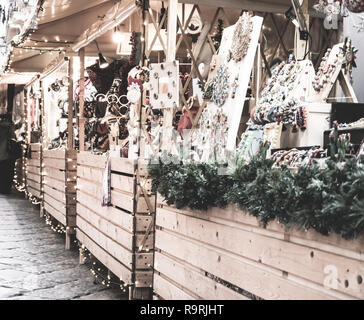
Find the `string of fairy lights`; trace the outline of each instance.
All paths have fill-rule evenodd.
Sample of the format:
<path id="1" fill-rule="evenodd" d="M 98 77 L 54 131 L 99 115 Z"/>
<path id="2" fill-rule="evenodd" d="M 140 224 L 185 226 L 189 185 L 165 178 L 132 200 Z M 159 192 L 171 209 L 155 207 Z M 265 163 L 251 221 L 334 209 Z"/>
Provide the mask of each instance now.
<path id="1" fill-rule="evenodd" d="M 40 19 L 39 14 L 44 11 L 43 5 L 46 0 L 40 0 L 38 6 L 37 12 L 35 16 L 35 20 L 36 26 L 27 30 L 17 41 L 11 41 L 9 51 L 8 59 L 3 71 L 5 75 L 6 74 L 12 71 L 11 66 L 13 62 L 14 56 L 14 49 L 16 48 L 24 50 L 33 51 L 37 51 L 41 55 L 48 52 L 52 54 L 55 52 L 61 53 L 65 53 L 66 51 L 65 47 L 44 47 L 40 48 L 35 46 L 24 46 L 24 42 L 30 41 L 36 44 L 41 43 L 58 44 L 56 45 L 64 44 L 64 46 L 71 44 L 68 40 L 62 41 L 61 42 L 58 38 L 57 41 L 51 41 L 46 39 L 44 40 L 39 40 L 31 39 L 31 35 L 37 31 L 36 27 Z"/>
<path id="2" fill-rule="evenodd" d="M 107 288 L 112 287 L 116 288 L 120 288 L 123 293 L 127 291 L 130 285 L 125 283 L 120 277 L 120 279 L 116 276 L 111 273 L 109 269 L 105 267 L 102 263 L 95 259 L 89 250 L 82 244 L 76 240 L 75 242 L 79 246 L 80 253 L 83 258 L 82 263 L 88 267 L 92 275 L 94 276 L 95 280 Z"/>

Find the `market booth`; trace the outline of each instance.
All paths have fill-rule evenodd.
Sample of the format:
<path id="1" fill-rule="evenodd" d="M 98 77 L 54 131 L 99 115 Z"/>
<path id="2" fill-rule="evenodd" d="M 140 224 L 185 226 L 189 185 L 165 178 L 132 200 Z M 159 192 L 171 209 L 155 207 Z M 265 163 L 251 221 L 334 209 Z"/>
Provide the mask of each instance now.
<path id="1" fill-rule="evenodd" d="M 89 256 L 94 257 L 111 271 L 129 291 L 129 298 L 146 299 L 151 297 L 151 289 L 153 278 L 153 260 L 155 197 L 151 192 L 151 185 L 145 166 L 140 166 L 136 158 L 128 158 L 125 147 L 129 141 L 126 127 L 128 119 L 128 103 L 125 83 L 121 86 L 122 81 L 127 81 L 128 72 L 136 66 L 136 38 L 140 36 L 140 13 L 133 1 L 117 4 L 106 14 L 104 19 L 89 27 L 75 42 L 71 49 L 80 52 L 80 72 L 81 76 L 79 84 L 79 100 L 79 152 L 77 156 L 77 175 L 76 238 L 81 243 L 80 253 L 81 263 Z M 88 58 L 93 55 L 95 45 L 103 54 L 113 58 L 113 62 L 102 71 L 100 62 Z M 117 45 L 110 40 L 120 24 L 119 34 L 125 40 Z M 127 42 L 132 37 L 134 41 L 133 49 Z M 86 249 L 89 254 L 85 254 Z"/>
<path id="2" fill-rule="evenodd" d="M 272 179 L 281 193 L 295 181 L 290 172 L 300 172 L 300 165 L 317 160 L 324 171 L 329 137 L 334 120 L 351 124 L 345 128 L 351 128 L 364 117 L 361 111 L 349 119 L 341 116 L 346 108 L 360 108 L 350 83 L 350 55 L 355 51 L 349 39 L 339 39 L 339 31 L 324 31 L 321 17 L 311 15 L 311 2 L 304 1 L 300 11 L 295 9 L 297 29 L 292 22 L 292 1 L 185 1 L 128 1 L 99 4 L 105 14 L 97 19 L 80 19 L 84 32 L 70 40 L 64 40 L 57 59 L 52 58 L 52 50 L 59 50 L 60 43 L 54 43 L 45 57 L 40 79 L 36 79 L 26 87 L 30 157 L 27 161 L 26 178 L 28 191 L 42 200 L 41 212 L 57 221 L 66 233 L 66 247 L 70 248 L 74 233 L 80 245 L 80 264 L 95 258 L 109 270 L 106 284 L 113 273 L 124 287 L 128 287 L 130 299 L 240 299 L 363 299 L 364 263 L 362 253 L 363 235 L 332 232 L 318 232 L 308 223 L 306 232 L 286 228 L 286 221 L 273 214 L 259 222 L 253 215 L 267 214 L 263 198 Z M 278 179 L 281 175 L 277 171 L 265 182 L 264 174 L 249 184 L 251 197 L 257 202 L 258 210 L 247 199 L 241 206 L 242 190 L 231 187 L 232 181 L 217 177 L 230 175 L 225 166 L 235 155 L 248 164 L 232 174 L 248 180 L 254 173 L 257 156 L 263 149 L 274 163 L 274 168 L 283 167 L 287 186 Z M 161 176 L 148 162 L 152 159 L 170 159 L 171 155 L 179 159 L 176 163 L 166 162 Z M 348 140 L 336 138 L 336 153 L 340 153 Z M 26 59 L 15 64 L 19 68 L 31 68 Z M 52 34 L 52 19 L 48 16 L 50 29 L 42 28 L 43 34 Z M 90 16 L 99 17 L 98 8 L 91 8 Z M 317 177 L 310 190 L 321 186 Z M 359 213 L 352 215 L 360 229 Z M 219 171 L 212 166 L 216 163 L 224 164 Z M 337 100 L 346 100 L 344 104 L 332 104 Z M 238 200 L 231 201 L 230 190 Z M 207 193 L 210 199 L 201 205 Z M 279 207 L 272 199 L 272 207 Z"/>
<path id="3" fill-rule="evenodd" d="M 153 292 L 155 299 L 344 299 L 363 299 L 362 277 L 364 264 L 362 256 L 363 235 L 354 240 L 345 240 L 338 235 L 323 236 L 316 231 L 301 232 L 286 228 L 278 221 L 270 222 L 265 228 L 247 212 L 232 206 L 225 208 L 210 208 L 206 211 L 176 208 L 173 203 L 181 207 L 182 198 L 173 200 L 173 191 L 163 190 L 170 204 L 159 193 L 157 198 Z M 224 150 L 235 149 L 240 117 L 253 118 L 254 122 L 243 134 L 237 150 L 241 155 L 248 158 L 254 149 L 256 153 L 260 146 L 255 140 L 269 141 L 272 149 L 279 152 L 299 147 L 308 150 L 313 146 L 318 146 L 317 151 L 324 146 L 324 132 L 331 128 L 330 118 L 332 114 L 331 103 L 342 92 L 348 102 L 357 103 L 356 97 L 342 67 L 344 58 L 340 49 L 346 44 L 340 43 L 317 58 L 322 70 L 329 64 L 333 66 L 327 79 L 320 70 L 316 73 L 310 60 L 294 61 L 266 71 L 265 83 L 261 81 L 263 74 L 259 69 L 259 59 L 268 61 L 264 54 L 259 55 L 258 38 L 265 21 L 258 14 L 251 18 L 244 17 L 229 28 L 225 26 L 218 55 L 212 58 L 213 63 L 207 81 L 215 78 L 211 96 L 203 96 L 197 105 L 197 112 L 185 104 L 181 93 L 182 104 L 191 120 L 189 128 L 196 132 L 197 140 L 192 156 L 203 162 L 215 157 L 224 164 Z M 265 104 L 269 101 L 269 110 L 274 107 L 274 89 L 288 75 L 284 99 L 276 97 L 279 105 L 290 104 L 296 98 L 304 102 L 299 122 L 299 114 L 288 120 L 289 116 L 279 124 L 268 120 Z M 234 43 L 239 41 L 234 33 L 241 25 L 252 28 L 249 42 L 240 47 Z M 191 18 L 195 24 L 198 17 L 182 13 L 176 18 L 180 29 L 187 30 Z M 163 137 L 164 150 L 177 154 L 175 141 L 171 142 Z M 188 175 L 186 171 L 176 169 L 175 174 L 170 171 L 164 172 L 172 179 L 183 179 L 183 174 Z M 249 83 L 255 88 L 250 106 L 244 100 Z M 245 55 L 234 61 L 234 47 L 245 48 Z M 295 47 L 296 55 L 303 57 L 307 56 L 299 40 Z M 201 111 L 206 107 L 211 110 L 217 107 L 220 112 L 216 118 Z M 196 61 L 200 61 L 198 52 L 190 50 L 192 65 L 197 70 Z M 188 182 L 178 192 L 188 203 Z M 240 8 L 238 3 L 224 1 L 224 7 Z M 286 12 L 272 4 L 265 9 L 275 12 Z M 199 2 L 195 9 L 200 15 L 207 10 Z M 229 122 L 228 129 L 220 121 L 223 116 Z M 184 39 L 183 35 L 177 43 L 176 57 L 180 58 L 177 47 Z M 215 9 L 217 14 L 209 16 L 216 19 L 221 9 Z M 184 135 L 185 143 L 194 132 Z M 164 122 L 168 121 L 168 109 L 164 114 Z M 265 125 L 263 130 L 255 130 L 258 125 Z M 231 72 L 243 72 L 231 78 Z M 250 9 L 260 11 L 255 3 Z M 182 16 L 187 22 L 185 26 L 181 25 Z M 212 35 L 206 37 L 206 43 L 212 40 Z M 282 122 L 288 129 L 282 133 Z M 223 91 L 219 95 L 215 94 L 216 88 Z M 225 140 L 221 141 L 221 129 L 224 134 Z M 292 171 L 298 171 L 291 161 Z M 249 77 L 251 71 L 253 76 L 253 85 Z M 340 86 L 335 95 L 333 88 Z M 191 186 L 195 181 L 191 176 Z M 258 53 L 255 63 L 253 57 Z"/>

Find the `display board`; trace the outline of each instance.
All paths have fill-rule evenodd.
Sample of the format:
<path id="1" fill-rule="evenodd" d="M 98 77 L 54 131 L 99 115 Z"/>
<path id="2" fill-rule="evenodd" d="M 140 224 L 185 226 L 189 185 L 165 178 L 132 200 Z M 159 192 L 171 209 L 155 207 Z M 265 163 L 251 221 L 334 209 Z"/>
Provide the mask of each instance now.
<path id="1" fill-rule="evenodd" d="M 229 95 L 224 108 L 225 112 L 227 113 L 229 126 L 228 136 L 226 148 L 231 151 L 235 149 L 236 145 L 236 138 L 245 101 L 247 89 L 248 87 L 257 47 L 263 21 L 263 17 L 256 16 L 252 18 L 253 28 L 251 35 L 251 39 L 247 53 L 244 59 L 239 62 L 235 62 L 232 58 L 227 64 L 227 66 L 231 71 L 236 70 L 239 78 L 238 88 L 234 99 Z M 225 48 L 219 54 L 227 57 L 225 50 L 232 47 L 235 26 L 236 25 L 225 28 L 220 48 Z M 234 81 L 233 77 L 230 81 Z"/>

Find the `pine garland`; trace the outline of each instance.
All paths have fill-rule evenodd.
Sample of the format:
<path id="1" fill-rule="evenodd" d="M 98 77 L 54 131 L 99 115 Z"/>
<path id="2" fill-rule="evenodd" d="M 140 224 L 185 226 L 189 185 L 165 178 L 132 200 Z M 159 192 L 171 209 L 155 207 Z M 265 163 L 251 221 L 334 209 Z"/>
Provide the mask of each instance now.
<path id="1" fill-rule="evenodd" d="M 358 161 L 354 158 L 339 162 L 331 159 L 327 161 L 327 167 L 323 170 L 316 164 L 300 167 L 295 175 L 287 167 L 277 168 L 272 168 L 273 160 L 267 159 L 260 152 L 249 163 L 237 162 L 234 174 L 226 176 L 218 174 L 219 164 L 199 164 L 191 163 L 186 165 L 176 162 L 168 164 L 161 163 L 148 165 L 149 172 L 153 180 L 153 189 L 164 197 L 169 205 L 174 205 L 178 208 L 189 208 L 193 210 L 206 210 L 210 207 L 218 207 L 223 208 L 229 203 L 233 204 L 242 209 L 246 209 L 261 222 L 263 226 L 276 219 L 287 227 L 305 230 L 313 229 L 324 235 L 335 233 L 346 239 L 356 238 L 364 232 L 364 156 Z"/>

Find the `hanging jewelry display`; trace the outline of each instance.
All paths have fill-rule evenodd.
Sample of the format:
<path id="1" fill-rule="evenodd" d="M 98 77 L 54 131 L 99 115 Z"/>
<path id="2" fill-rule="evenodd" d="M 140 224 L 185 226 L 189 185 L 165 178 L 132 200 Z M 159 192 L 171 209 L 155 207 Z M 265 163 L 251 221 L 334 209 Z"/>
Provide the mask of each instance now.
<path id="1" fill-rule="evenodd" d="M 250 43 L 251 39 L 251 34 L 253 30 L 253 26 L 252 17 L 248 12 L 244 12 L 240 17 L 235 26 L 233 37 L 234 40 L 230 51 L 231 53 L 231 58 L 236 62 L 241 61 L 246 55 L 249 48 Z"/>
<path id="2" fill-rule="evenodd" d="M 212 99 L 216 105 L 220 107 L 225 104 L 226 99 L 228 98 L 230 84 L 229 86 L 229 76 L 227 68 L 225 65 L 221 65 L 217 71 L 213 86 Z"/>
<path id="3" fill-rule="evenodd" d="M 322 60 L 313 82 L 313 87 L 316 92 L 318 92 L 322 91 L 331 80 L 331 79 L 333 75 L 337 69 L 337 68 L 342 66 L 344 55 L 342 51 L 340 54 L 336 54 L 335 57 L 332 57 L 331 52 L 331 48 L 329 48 L 322 59 Z"/>
<path id="4" fill-rule="evenodd" d="M 179 65 L 178 61 L 174 61 L 174 62 L 150 64 L 150 99 L 150 106 L 155 109 L 158 109 L 170 107 L 177 107 L 179 103 L 179 81 L 176 79 L 179 79 Z"/>
<path id="5" fill-rule="evenodd" d="M 214 110 L 211 108 L 205 108 L 201 115 L 199 122 L 199 129 L 194 134 L 192 138 L 197 154 L 199 155 L 200 161 L 205 162 L 215 161 L 224 162 L 227 160 L 226 149 L 228 129 L 227 115 L 224 113 L 222 108 L 218 108 Z"/>

